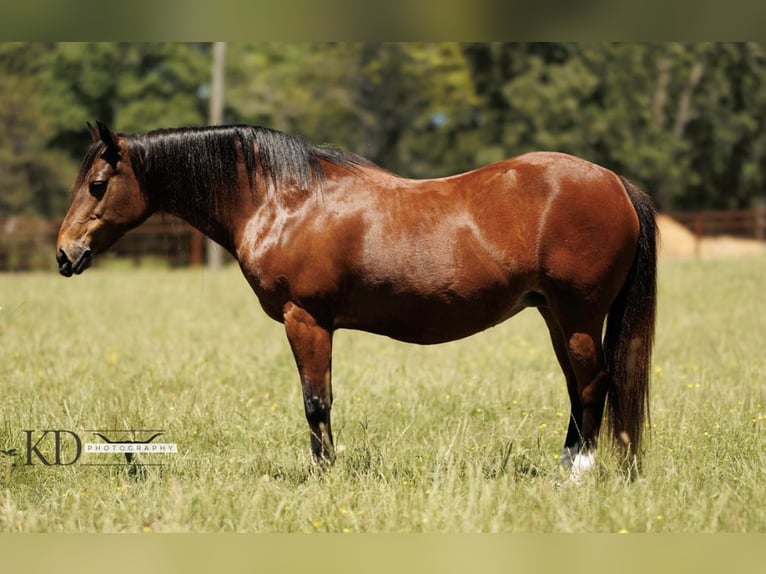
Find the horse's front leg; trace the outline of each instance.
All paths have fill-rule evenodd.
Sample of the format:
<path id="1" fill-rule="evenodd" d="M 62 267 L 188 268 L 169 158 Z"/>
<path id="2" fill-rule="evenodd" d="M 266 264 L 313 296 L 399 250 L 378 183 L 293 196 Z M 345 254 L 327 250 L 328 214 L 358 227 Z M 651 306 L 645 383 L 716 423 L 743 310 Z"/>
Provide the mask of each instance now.
<path id="1" fill-rule="evenodd" d="M 332 330 L 324 327 L 317 322 L 316 318 L 304 309 L 292 303 L 288 303 L 284 309 L 284 323 L 287 335 L 299 372 L 302 386 L 305 411 L 311 434 L 310 439 L 312 453 L 315 461 L 321 466 L 333 463 L 335 455 L 331 427 L 331 411 L 332 399 L 331 376 Z"/>

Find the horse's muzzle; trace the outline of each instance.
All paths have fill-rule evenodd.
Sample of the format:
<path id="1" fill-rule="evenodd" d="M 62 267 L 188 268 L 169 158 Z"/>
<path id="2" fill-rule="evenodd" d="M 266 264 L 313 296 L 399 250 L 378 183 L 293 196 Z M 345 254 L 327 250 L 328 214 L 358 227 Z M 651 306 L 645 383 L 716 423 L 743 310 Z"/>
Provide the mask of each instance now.
<path id="1" fill-rule="evenodd" d="M 59 249 L 56 257 L 59 267 L 60 274 L 66 277 L 81 273 L 91 266 L 93 258 L 90 248 L 85 248 L 79 252 L 78 256 L 74 262 L 69 257 L 62 247 Z"/>

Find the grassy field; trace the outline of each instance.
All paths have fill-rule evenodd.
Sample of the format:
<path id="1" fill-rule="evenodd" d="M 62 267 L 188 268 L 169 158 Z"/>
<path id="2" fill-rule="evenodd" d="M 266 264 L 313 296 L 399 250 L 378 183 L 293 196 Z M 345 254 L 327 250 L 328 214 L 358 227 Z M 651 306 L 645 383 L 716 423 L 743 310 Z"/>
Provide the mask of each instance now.
<path id="1" fill-rule="evenodd" d="M 411 346 L 363 333 L 337 332 L 334 359 L 334 431 L 341 450 L 335 467 L 322 475 L 312 472 L 297 375 L 282 327 L 266 318 L 238 270 L 95 269 L 73 280 L 45 274 L 0 275 L 0 450 L 0 532 L 766 532 L 766 339 L 765 258 L 723 261 L 664 262 L 660 267 L 659 314 L 652 394 L 652 427 L 642 477 L 628 484 L 609 456 L 601 456 L 599 471 L 578 486 L 564 485 L 557 463 L 569 414 L 565 388 L 541 318 L 531 309 L 496 328 L 466 340 L 434 347 Z M 177 443 L 179 454 L 143 456 L 143 462 L 163 461 L 138 480 L 119 467 L 25 465 L 26 430 L 69 429 L 87 436 L 85 429 L 167 429 L 162 441 Z M 119 455 L 100 455 L 104 461 L 120 462 Z"/>

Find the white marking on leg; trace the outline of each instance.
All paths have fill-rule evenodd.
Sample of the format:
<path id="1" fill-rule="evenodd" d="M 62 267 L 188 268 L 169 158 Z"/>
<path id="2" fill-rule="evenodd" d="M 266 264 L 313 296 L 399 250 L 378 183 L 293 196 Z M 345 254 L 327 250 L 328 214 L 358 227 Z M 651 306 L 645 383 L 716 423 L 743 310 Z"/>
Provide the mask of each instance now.
<path id="1" fill-rule="evenodd" d="M 574 459 L 571 467 L 569 480 L 576 484 L 580 482 L 583 477 L 591 473 L 595 467 L 595 452 L 591 450 L 584 450 L 577 453 Z"/>
<path id="2" fill-rule="evenodd" d="M 595 466 L 595 451 L 590 450 L 580 452 L 576 455 L 571 469 L 573 473 L 583 473 L 590 472 Z"/>

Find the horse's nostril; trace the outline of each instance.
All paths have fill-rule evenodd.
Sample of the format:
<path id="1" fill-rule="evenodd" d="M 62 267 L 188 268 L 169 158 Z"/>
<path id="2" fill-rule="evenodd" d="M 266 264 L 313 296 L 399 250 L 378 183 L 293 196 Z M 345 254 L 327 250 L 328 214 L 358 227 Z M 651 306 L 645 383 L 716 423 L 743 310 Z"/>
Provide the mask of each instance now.
<path id="1" fill-rule="evenodd" d="M 72 265 L 67 255 L 63 249 L 59 249 L 56 256 L 56 259 L 59 266 L 59 270 L 60 274 L 66 277 L 71 276 L 73 272 Z"/>
<path id="2" fill-rule="evenodd" d="M 68 258 L 66 254 L 63 249 L 59 249 L 56 255 L 56 259 L 59 264 L 60 265 L 68 261 Z"/>

